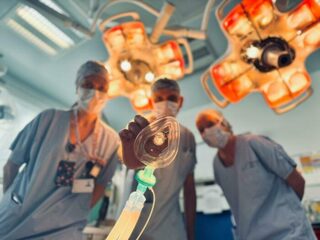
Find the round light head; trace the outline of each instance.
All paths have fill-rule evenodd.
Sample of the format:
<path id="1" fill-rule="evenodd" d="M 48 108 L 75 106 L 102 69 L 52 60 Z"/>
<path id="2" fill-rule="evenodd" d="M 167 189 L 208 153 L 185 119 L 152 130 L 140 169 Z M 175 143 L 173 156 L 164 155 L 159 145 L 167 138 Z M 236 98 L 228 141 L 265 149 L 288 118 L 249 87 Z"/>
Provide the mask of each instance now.
<path id="1" fill-rule="evenodd" d="M 260 54 L 260 50 L 256 47 L 252 45 L 250 45 L 246 50 L 246 54 L 249 59 L 254 59 L 258 58 Z"/>
<path id="2" fill-rule="evenodd" d="M 122 71 L 126 72 L 130 71 L 132 67 L 131 63 L 127 60 L 122 60 L 120 64 L 120 67 Z"/>
<path id="3" fill-rule="evenodd" d="M 150 71 L 146 73 L 145 76 L 145 80 L 150 83 L 154 81 L 155 77 L 155 75 Z"/>

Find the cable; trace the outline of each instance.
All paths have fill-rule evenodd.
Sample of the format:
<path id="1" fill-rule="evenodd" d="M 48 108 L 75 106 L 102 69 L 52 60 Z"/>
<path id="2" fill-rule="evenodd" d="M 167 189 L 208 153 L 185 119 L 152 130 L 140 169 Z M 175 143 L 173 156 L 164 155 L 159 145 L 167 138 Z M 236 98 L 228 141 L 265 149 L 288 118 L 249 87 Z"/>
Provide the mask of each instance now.
<path id="1" fill-rule="evenodd" d="M 150 220 L 151 217 L 154 210 L 156 200 L 155 196 L 155 192 L 154 192 L 153 188 L 150 188 L 148 189 L 152 192 L 153 200 L 152 206 L 147 220 L 145 224 L 140 233 L 136 239 L 137 240 L 139 240 L 145 229 Z"/>

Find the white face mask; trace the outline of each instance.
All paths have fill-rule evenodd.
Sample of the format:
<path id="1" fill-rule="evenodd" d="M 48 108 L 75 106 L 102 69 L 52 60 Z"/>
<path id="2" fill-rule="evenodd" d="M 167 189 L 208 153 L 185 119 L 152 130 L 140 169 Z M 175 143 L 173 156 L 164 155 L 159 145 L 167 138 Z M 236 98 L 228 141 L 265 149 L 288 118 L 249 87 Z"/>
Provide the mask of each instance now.
<path id="1" fill-rule="evenodd" d="M 202 136 L 203 140 L 210 146 L 216 148 L 221 148 L 225 147 L 231 134 L 223 129 L 222 130 L 221 122 L 219 122 L 219 123 L 209 128 L 206 128 L 203 133 Z"/>
<path id="2" fill-rule="evenodd" d="M 80 87 L 77 92 L 78 96 L 78 104 L 80 108 L 89 113 L 94 114 L 100 114 L 103 109 L 105 105 L 108 98 L 106 93 L 101 92 L 94 89 L 88 89 L 82 88 Z"/>
<path id="3" fill-rule="evenodd" d="M 175 117 L 177 114 L 179 110 L 179 104 L 175 102 L 171 101 L 163 101 L 155 103 L 154 102 L 153 110 L 157 118 L 159 118 L 169 116 Z"/>

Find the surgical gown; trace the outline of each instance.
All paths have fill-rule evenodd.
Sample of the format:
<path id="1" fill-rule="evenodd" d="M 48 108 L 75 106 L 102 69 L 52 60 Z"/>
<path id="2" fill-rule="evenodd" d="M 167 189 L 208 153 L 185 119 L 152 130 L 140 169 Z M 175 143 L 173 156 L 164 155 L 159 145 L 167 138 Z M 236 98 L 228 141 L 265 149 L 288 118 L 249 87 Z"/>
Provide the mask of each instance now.
<path id="1" fill-rule="evenodd" d="M 229 167 L 225 167 L 217 155 L 214 161 L 214 168 L 215 180 L 221 187 L 229 203 L 237 225 L 236 232 L 239 240 L 316 240 L 312 228 L 309 222 L 299 199 L 295 192 L 285 181 L 296 166 L 295 162 L 288 156 L 281 146 L 271 140 L 264 137 L 249 134 L 237 136 L 236 140 L 235 161 L 233 165 Z"/>
<path id="2" fill-rule="evenodd" d="M 82 230 L 86 224 L 86 219 L 90 209 L 92 193 L 71 193 L 71 186 L 61 187 L 57 187 L 54 182 L 58 165 L 61 160 L 75 161 L 76 178 L 80 175 L 84 167 L 85 163 L 89 160 L 77 146 L 73 152 L 67 153 L 65 149 L 69 136 L 69 123 L 71 111 L 48 110 L 41 113 L 20 132 L 11 146 L 12 153 L 9 160 L 18 165 L 26 164 L 25 168 L 17 175 L 9 188 L 5 193 L 0 203 L 0 240 L 35 239 L 64 239 L 77 240 L 82 239 Z M 119 144 L 118 135 L 112 129 L 105 125 L 102 121 L 99 120 L 95 127 L 99 129 L 97 136 L 97 146 L 94 150 L 92 147 L 92 134 L 83 142 L 83 146 L 86 148 L 88 153 L 98 157 L 104 161 L 104 165 L 100 175 L 96 178 L 96 183 L 106 185 L 114 173 L 118 161 L 115 153 Z"/>

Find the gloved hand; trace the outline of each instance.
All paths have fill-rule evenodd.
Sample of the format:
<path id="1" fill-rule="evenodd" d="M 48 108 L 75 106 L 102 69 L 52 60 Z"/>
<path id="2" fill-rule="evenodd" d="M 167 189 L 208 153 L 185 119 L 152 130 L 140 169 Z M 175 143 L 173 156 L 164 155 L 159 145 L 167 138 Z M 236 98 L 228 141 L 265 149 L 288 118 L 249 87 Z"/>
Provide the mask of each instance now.
<path id="1" fill-rule="evenodd" d="M 134 143 L 137 136 L 145 127 L 149 125 L 149 121 L 140 115 L 136 115 L 133 121 L 128 124 L 128 129 L 124 129 L 119 132 L 120 140 L 121 138 L 122 148 L 122 153 L 123 161 L 126 166 L 131 169 L 135 169 L 144 167 L 144 164 L 139 161 L 136 156 L 134 152 Z"/>

